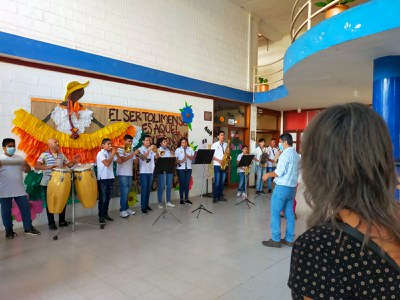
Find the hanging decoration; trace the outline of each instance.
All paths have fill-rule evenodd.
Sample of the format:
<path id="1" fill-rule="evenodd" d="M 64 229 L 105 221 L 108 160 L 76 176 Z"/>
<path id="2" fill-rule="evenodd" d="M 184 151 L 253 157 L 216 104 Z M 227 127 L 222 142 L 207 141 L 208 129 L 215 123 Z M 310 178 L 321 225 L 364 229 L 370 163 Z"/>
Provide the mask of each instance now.
<path id="1" fill-rule="evenodd" d="M 192 127 L 191 124 L 193 120 L 194 116 L 193 110 L 192 109 L 192 105 L 189 106 L 185 100 L 185 106 L 181 109 L 179 109 L 181 113 L 182 121 L 187 124 L 188 128 L 192 131 Z"/>

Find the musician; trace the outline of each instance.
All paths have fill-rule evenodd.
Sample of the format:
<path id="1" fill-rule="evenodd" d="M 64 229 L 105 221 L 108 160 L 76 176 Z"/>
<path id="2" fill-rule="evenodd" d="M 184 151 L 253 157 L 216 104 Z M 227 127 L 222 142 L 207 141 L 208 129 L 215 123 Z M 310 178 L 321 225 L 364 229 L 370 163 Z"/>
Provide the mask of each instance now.
<path id="1" fill-rule="evenodd" d="M 266 172 L 271 172 L 275 170 L 276 168 L 276 166 L 275 157 L 279 155 L 280 150 L 276 147 L 276 140 L 275 138 L 271 138 L 269 142 L 269 145 L 266 150 L 268 156 L 267 167 Z M 272 178 L 269 178 L 267 182 L 268 192 L 269 193 L 273 192 L 272 191 Z"/>
<path id="2" fill-rule="evenodd" d="M 180 204 L 183 205 L 187 204 L 190 205 L 193 203 L 189 200 L 189 185 L 192 172 L 192 161 L 194 153 L 193 149 L 190 147 L 188 147 L 188 141 L 186 137 L 182 137 L 179 143 L 180 147 L 176 149 L 175 154 L 178 160 L 177 173 L 179 181 Z"/>
<path id="3" fill-rule="evenodd" d="M 48 139 L 48 151 L 43 152 L 38 159 L 35 165 L 35 170 L 39 170 L 43 171 L 43 176 L 40 184 L 42 187 L 42 196 L 46 203 L 46 208 L 48 221 L 48 225 L 50 230 L 57 230 L 57 227 L 55 223 L 54 214 L 50 213 L 48 209 L 47 200 L 47 188 L 51 175 L 53 169 L 56 168 L 72 167 L 79 162 L 79 156 L 75 156 L 70 163 L 64 154 L 60 152 L 58 139 L 53 138 Z M 59 213 L 59 227 L 67 227 L 68 223 L 65 219 L 65 215 L 66 205 L 60 215 Z"/>
<path id="4" fill-rule="evenodd" d="M 238 166 L 237 171 L 239 178 L 239 180 L 238 191 L 236 196 L 239 197 L 243 196 L 246 197 L 248 196 L 245 194 L 246 190 L 246 186 L 247 182 L 245 184 L 245 175 L 246 167 L 239 167 Z M 247 145 L 243 145 L 242 148 L 242 153 L 239 154 L 237 158 L 237 163 L 238 165 L 243 156 L 248 154 L 248 147 Z M 247 176 L 247 180 L 248 182 L 248 178 Z"/>
<path id="5" fill-rule="evenodd" d="M 211 149 L 215 150 L 213 159 L 214 169 L 214 178 L 213 199 L 213 203 L 217 203 L 218 201 L 222 201 L 227 202 L 226 198 L 224 198 L 223 194 L 223 190 L 226 177 L 226 172 L 228 168 L 221 170 L 221 166 L 222 160 L 227 149 L 227 143 L 224 142 L 225 136 L 225 132 L 220 130 L 217 135 L 218 141 L 212 144 Z"/>
<path id="6" fill-rule="evenodd" d="M 173 173 L 162 173 L 157 175 L 158 183 L 157 191 L 158 205 L 158 209 L 163 209 L 162 201 L 164 190 L 165 189 L 167 201 L 167 207 L 176 207 L 171 201 L 171 192 L 173 177 Z M 162 137 L 157 140 L 158 154 L 162 157 L 173 157 L 174 153 L 168 147 L 168 140 L 166 137 Z"/>
<path id="7" fill-rule="evenodd" d="M 8 239 L 13 239 L 16 234 L 13 230 L 13 224 L 11 212 L 12 208 L 12 200 L 14 199 L 21 213 L 23 224 L 25 234 L 36 235 L 40 235 L 40 232 L 33 227 L 31 218 L 30 207 L 23 182 L 22 172 L 28 173 L 31 169 L 25 160 L 20 156 L 14 154 L 16 150 L 15 140 L 11 138 L 5 138 L 2 142 L 2 146 L 5 154 L 0 155 L 0 198 L 2 222 L 6 232 L 5 237 Z M 15 164 L 15 165 L 2 164 L 1 161 L 7 162 L 14 161 L 21 161 L 20 165 Z"/>
<path id="8" fill-rule="evenodd" d="M 111 194 L 114 180 L 113 162 L 121 163 L 122 161 L 118 155 L 116 147 L 112 147 L 112 141 L 108 138 L 104 138 L 102 141 L 101 149 L 98 153 L 96 158 L 97 170 L 97 178 L 99 198 L 98 204 L 98 208 L 99 224 L 102 225 L 106 224 L 106 221 L 114 221 L 108 214 L 109 204 L 111 198 Z"/>
<path id="9" fill-rule="evenodd" d="M 262 178 L 265 173 L 266 173 L 267 169 L 267 160 L 268 158 L 267 153 L 267 149 L 265 146 L 265 140 L 264 138 L 260 138 L 258 142 L 259 144 L 259 148 L 258 146 L 255 153 L 256 169 L 257 178 L 256 187 L 256 194 L 266 195 L 266 194 L 263 190 L 264 187 Z"/>
<path id="10" fill-rule="evenodd" d="M 152 183 L 153 179 L 153 175 L 155 164 L 155 158 L 158 158 L 159 156 L 157 149 L 155 145 L 151 145 L 151 137 L 148 135 L 146 135 L 143 141 L 143 145 L 139 149 L 138 157 L 139 163 L 139 173 L 141 192 L 141 210 L 142 214 L 148 214 L 148 211 L 153 211 L 149 205 L 149 200 Z"/>
<path id="11" fill-rule="evenodd" d="M 130 216 L 135 214 L 135 211 L 131 210 L 128 205 L 128 197 L 130 189 L 132 183 L 133 173 L 133 164 L 136 157 L 132 147 L 133 136 L 127 134 L 124 137 L 124 148 L 118 148 L 118 155 L 122 161 L 117 164 L 116 175 L 118 176 L 120 192 L 120 214 L 119 214 L 121 218 L 126 218 Z"/>

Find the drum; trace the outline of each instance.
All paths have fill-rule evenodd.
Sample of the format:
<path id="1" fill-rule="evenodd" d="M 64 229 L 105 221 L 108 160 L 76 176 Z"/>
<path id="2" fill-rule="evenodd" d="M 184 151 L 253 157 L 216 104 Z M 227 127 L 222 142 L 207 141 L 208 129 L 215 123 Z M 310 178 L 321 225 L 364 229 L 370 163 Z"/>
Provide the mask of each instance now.
<path id="1" fill-rule="evenodd" d="M 85 165 L 83 166 L 77 167 L 73 169 L 74 175 L 74 185 L 77 196 L 81 203 L 84 208 L 92 208 L 96 203 L 98 195 L 97 182 L 96 176 L 93 170 L 93 165 Z"/>
<path id="2" fill-rule="evenodd" d="M 60 214 L 63 210 L 67 202 L 70 193 L 71 187 L 71 169 L 54 168 L 52 171 L 50 181 L 49 179 L 47 190 L 47 204 L 49 212 L 52 213 Z"/>

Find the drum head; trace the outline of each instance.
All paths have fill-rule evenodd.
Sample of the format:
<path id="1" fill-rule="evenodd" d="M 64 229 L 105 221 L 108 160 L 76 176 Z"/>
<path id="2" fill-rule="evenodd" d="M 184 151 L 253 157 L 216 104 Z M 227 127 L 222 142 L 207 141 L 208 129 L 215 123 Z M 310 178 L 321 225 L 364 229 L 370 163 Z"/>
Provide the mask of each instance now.
<path id="1" fill-rule="evenodd" d="M 71 173 L 71 170 L 67 168 L 56 168 L 52 169 L 52 172 L 56 171 L 55 172 L 67 173 Z"/>
<path id="2" fill-rule="evenodd" d="M 84 165 L 76 167 L 72 170 L 75 172 L 81 172 L 93 169 L 93 166 L 91 165 Z"/>

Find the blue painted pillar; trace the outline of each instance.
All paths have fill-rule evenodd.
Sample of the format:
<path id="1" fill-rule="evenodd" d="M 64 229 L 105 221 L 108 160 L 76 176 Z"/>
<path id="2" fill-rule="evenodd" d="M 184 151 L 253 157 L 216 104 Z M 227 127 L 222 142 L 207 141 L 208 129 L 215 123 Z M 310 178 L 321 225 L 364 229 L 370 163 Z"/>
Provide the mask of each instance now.
<path id="1" fill-rule="evenodd" d="M 400 56 L 386 56 L 374 60 L 373 81 L 373 98 L 372 103 L 373 109 L 383 117 L 388 127 L 393 145 L 394 153 L 394 157 L 397 163 L 396 165 L 397 173 L 400 177 Z M 400 194 L 399 190 L 396 190 L 396 199 L 400 199 Z"/>

